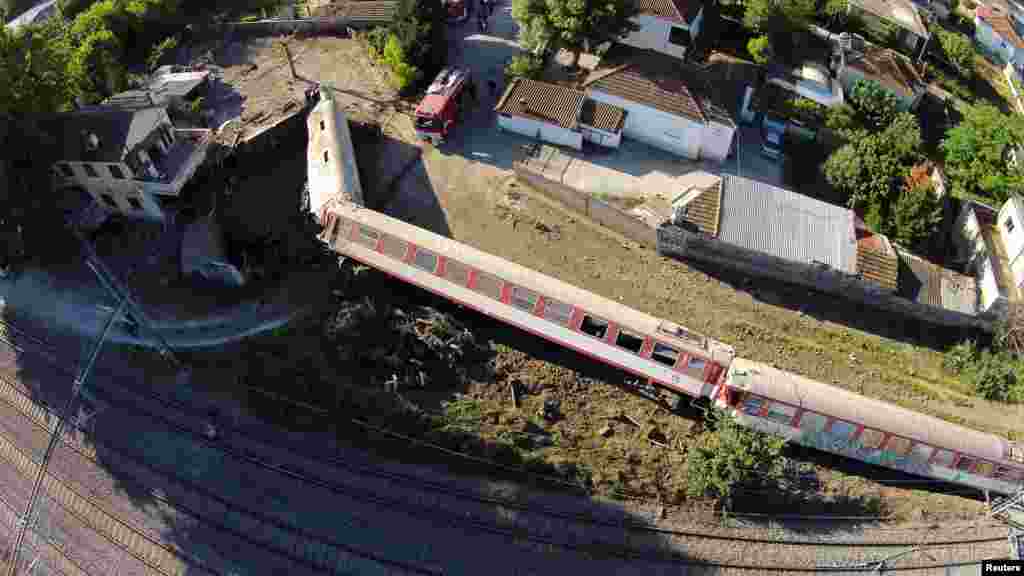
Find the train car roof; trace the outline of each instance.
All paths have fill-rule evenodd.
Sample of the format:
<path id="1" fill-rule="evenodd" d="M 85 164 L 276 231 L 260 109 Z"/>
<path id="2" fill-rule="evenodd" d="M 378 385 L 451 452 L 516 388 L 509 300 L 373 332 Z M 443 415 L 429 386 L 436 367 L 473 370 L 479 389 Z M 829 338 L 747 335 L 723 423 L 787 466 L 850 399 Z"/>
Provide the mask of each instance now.
<path id="1" fill-rule="evenodd" d="M 310 111 L 307 118 L 307 130 L 309 141 L 307 148 L 307 181 L 310 198 L 310 211 L 318 218 L 324 206 L 334 198 L 362 203 L 363 197 L 358 171 L 355 165 L 354 151 L 347 117 L 343 109 L 337 105 L 329 88 L 322 92 L 322 98 Z M 323 157 L 323 153 L 328 153 L 328 160 Z"/>
<path id="2" fill-rule="evenodd" d="M 657 335 L 658 340 L 687 352 L 701 354 L 725 366 L 733 359 L 734 351 L 732 347 L 681 327 L 584 290 L 562 281 L 402 221 L 346 202 L 334 202 L 330 209 L 340 215 L 374 227 L 385 233 L 395 234 L 431 251 L 469 266 L 492 274 L 542 295 L 583 308 L 589 313 L 633 331 L 648 335 Z"/>
<path id="3" fill-rule="evenodd" d="M 728 371 L 728 382 L 756 394 L 831 416 L 935 446 L 991 460 L 1005 460 L 1006 441 L 997 436 L 973 430 L 885 402 L 873 399 L 764 364 L 736 357 Z M 744 371 L 750 377 L 742 377 Z"/>

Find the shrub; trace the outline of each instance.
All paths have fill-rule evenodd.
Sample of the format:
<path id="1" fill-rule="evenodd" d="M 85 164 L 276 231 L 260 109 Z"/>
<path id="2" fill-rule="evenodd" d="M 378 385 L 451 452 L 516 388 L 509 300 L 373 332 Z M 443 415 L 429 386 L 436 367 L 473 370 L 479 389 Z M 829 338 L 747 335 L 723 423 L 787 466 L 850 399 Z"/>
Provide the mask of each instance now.
<path id="1" fill-rule="evenodd" d="M 177 38 L 170 36 L 153 46 L 147 58 L 147 69 L 151 71 L 156 69 L 167 51 L 174 50 L 178 44 Z"/>
<path id="2" fill-rule="evenodd" d="M 533 55 L 526 54 L 514 56 L 506 67 L 505 74 L 509 79 L 522 77 L 523 78 L 535 79 L 539 78 L 543 70 L 543 63 L 541 59 Z"/>
<path id="3" fill-rule="evenodd" d="M 954 374 L 960 374 L 974 364 L 978 356 L 978 350 L 976 344 L 971 340 L 965 340 L 955 345 L 945 352 L 943 359 L 943 367 L 948 371 Z"/>
<path id="4" fill-rule="evenodd" d="M 767 34 L 750 39 L 747 44 L 747 49 L 755 62 L 762 65 L 767 63 L 771 58 L 771 46 Z"/>
<path id="5" fill-rule="evenodd" d="M 961 77 L 968 78 L 974 73 L 975 51 L 973 41 L 964 34 L 957 32 L 950 32 L 937 27 L 936 32 L 938 43 L 946 59 L 956 70 Z"/>
<path id="6" fill-rule="evenodd" d="M 849 99 L 852 106 L 861 116 L 868 127 L 878 130 L 883 129 L 892 123 L 898 112 L 897 98 L 875 81 L 857 80 L 854 84 Z"/>
<path id="7" fill-rule="evenodd" d="M 383 50 L 382 61 L 390 68 L 392 81 L 396 89 L 400 91 L 408 87 L 419 78 L 419 70 L 414 66 L 408 63 L 406 60 L 397 36 L 392 34 L 388 38 Z"/>
<path id="8" fill-rule="evenodd" d="M 734 489 L 739 486 L 753 484 L 769 484 L 782 478 L 784 465 L 781 453 L 786 442 L 784 438 L 766 434 L 743 427 L 728 414 L 716 409 L 708 415 L 710 431 L 704 432 L 687 452 L 687 494 L 694 497 L 711 496 L 728 505 Z"/>
<path id="9" fill-rule="evenodd" d="M 1014 360 L 1007 353 L 995 353 L 985 350 L 977 358 L 973 366 L 965 373 L 968 381 L 973 385 L 976 394 L 988 400 L 1004 402 L 1020 402 L 1024 395 L 1016 376 L 1016 368 Z"/>

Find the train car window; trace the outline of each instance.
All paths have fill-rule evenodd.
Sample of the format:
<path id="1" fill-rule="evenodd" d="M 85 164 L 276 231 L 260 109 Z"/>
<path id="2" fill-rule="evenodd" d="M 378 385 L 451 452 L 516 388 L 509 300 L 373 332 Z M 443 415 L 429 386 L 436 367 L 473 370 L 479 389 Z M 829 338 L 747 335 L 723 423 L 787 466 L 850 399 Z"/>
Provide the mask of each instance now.
<path id="1" fill-rule="evenodd" d="M 584 333 L 599 339 L 603 339 L 607 333 L 608 327 L 608 322 L 585 314 L 579 330 Z"/>
<path id="2" fill-rule="evenodd" d="M 502 284 L 500 280 L 493 276 L 482 272 L 477 272 L 475 286 L 475 290 L 483 294 L 496 300 L 501 300 L 501 290 Z"/>
<path id="3" fill-rule="evenodd" d="M 830 430 L 830 435 L 834 438 L 848 440 L 852 438 L 856 433 L 858 427 L 851 423 L 840 420 L 833 420 Z"/>
<path id="4" fill-rule="evenodd" d="M 707 362 L 703 359 L 698 357 L 689 357 L 687 364 L 687 369 L 692 370 L 698 370 L 703 371 Z"/>
<path id="5" fill-rule="evenodd" d="M 397 260 L 401 260 L 404 259 L 408 244 L 405 241 L 387 234 L 383 236 L 382 245 L 382 249 L 383 253 Z"/>
<path id="6" fill-rule="evenodd" d="M 546 299 L 543 313 L 543 317 L 548 320 L 566 326 L 569 324 L 572 313 L 572 307 L 566 304 L 550 299 Z"/>
<path id="7" fill-rule="evenodd" d="M 860 437 L 860 442 L 862 447 L 868 449 L 879 449 L 881 446 L 885 437 L 884 433 L 876 430 L 865 428 Z"/>
<path id="8" fill-rule="evenodd" d="M 357 236 L 356 241 L 365 246 L 370 248 L 375 249 L 378 241 L 380 237 L 380 233 L 373 229 L 365 226 L 359 226 L 359 232 Z"/>
<path id="9" fill-rule="evenodd" d="M 826 426 L 828 420 L 826 416 L 812 412 L 806 411 L 801 417 L 799 425 L 800 429 L 810 432 L 817 433 L 823 432 Z"/>
<path id="10" fill-rule="evenodd" d="M 925 463 L 929 460 L 934 450 L 931 446 L 924 444 L 918 443 L 913 445 L 911 452 L 911 459 L 918 462 Z"/>
<path id="11" fill-rule="evenodd" d="M 906 456 L 910 451 L 911 443 L 908 439 L 896 436 L 892 436 L 886 444 L 885 450 L 898 456 Z"/>
<path id="12" fill-rule="evenodd" d="M 791 424 L 796 412 L 797 408 L 789 405 L 777 402 L 772 402 L 769 406 L 766 418 L 781 424 Z"/>
<path id="13" fill-rule="evenodd" d="M 468 286 L 469 273 L 469 269 L 464 265 L 459 262 L 450 259 L 446 261 L 444 277 L 454 283 L 464 286 Z"/>
<path id="14" fill-rule="evenodd" d="M 668 367 L 674 367 L 680 352 L 666 345 L 656 342 L 655 342 L 651 357 L 655 361 Z"/>
<path id="15" fill-rule="evenodd" d="M 644 338 L 640 336 L 621 330 L 620 331 L 616 338 L 616 345 L 629 351 L 635 354 L 639 354 L 643 346 Z"/>
<path id="16" fill-rule="evenodd" d="M 434 272 L 438 262 L 437 256 L 433 253 L 421 248 L 417 248 L 414 260 L 415 266 L 427 272 Z"/>
<path id="17" fill-rule="evenodd" d="M 755 416 L 759 416 L 764 404 L 764 399 L 760 397 L 750 394 L 743 398 L 741 408 L 744 413 Z"/>
<path id="18" fill-rule="evenodd" d="M 992 463 L 983 461 L 979 461 L 975 468 L 975 473 L 980 475 L 987 476 L 992 476 L 993 474 L 994 465 Z"/>
<path id="19" fill-rule="evenodd" d="M 955 454 L 953 452 L 946 450 L 938 449 L 932 462 L 933 465 L 949 468 L 952 468 L 953 462 L 955 458 Z"/>
<path id="20" fill-rule="evenodd" d="M 510 302 L 515 307 L 528 312 L 532 311 L 536 305 L 538 300 L 538 295 L 524 288 L 517 286 L 513 286 Z"/>
<path id="21" fill-rule="evenodd" d="M 999 479 L 1012 482 L 1018 482 L 1024 479 L 1024 471 L 1005 466 L 998 466 L 994 472 L 994 476 Z"/>
<path id="22" fill-rule="evenodd" d="M 973 467 L 975 463 L 974 459 L 966 457 L 961 457 L 956 464 L 956 469 L 964 471 L 970 471 Z"/>

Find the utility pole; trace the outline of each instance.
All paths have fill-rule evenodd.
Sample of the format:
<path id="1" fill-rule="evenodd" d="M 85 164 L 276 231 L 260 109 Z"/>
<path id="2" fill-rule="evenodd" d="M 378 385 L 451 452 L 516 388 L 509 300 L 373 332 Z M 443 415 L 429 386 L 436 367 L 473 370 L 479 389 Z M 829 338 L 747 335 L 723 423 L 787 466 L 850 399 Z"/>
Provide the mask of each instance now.
<path id="1" fill-rule="evenodd" d="M 58 421 L 51 435 L 40 465 L 25 512 L 21 520 L 12 553 L 12 560 L 10 565 L 9 576 L 17 576 L 18 556 L 28 530 L 33 522 L 33 517 L 48 464 L 57 445 L 60 441 L 67 421 L 84 386 L 106 338 L 114 322 L 122 313 L 127 303 L 126 299 L 122 298 L 117 308 L 108 318 L 87 362 L 76 379 L 74 380 L 70 396 L 58 417 Z"/>

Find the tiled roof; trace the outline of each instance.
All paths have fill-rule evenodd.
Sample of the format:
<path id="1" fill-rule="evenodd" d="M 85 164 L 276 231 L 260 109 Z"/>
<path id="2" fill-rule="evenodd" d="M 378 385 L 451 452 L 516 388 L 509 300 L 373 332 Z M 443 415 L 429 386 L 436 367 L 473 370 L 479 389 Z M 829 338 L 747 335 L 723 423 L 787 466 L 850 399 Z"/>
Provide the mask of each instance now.
<path id="1" fill-rule="evenodd" d="M 923 20 L 913 3 L 909 0 L 852 0 L 851 4 L 858 6 L 862 9 L 912 32 L 922 38 L 928 37 L 929 33 Z"/>
<path id="2" fill-rule="evenodd" d="M 582 91 L 559 85 L 520 78 L 511 83 L 495 107 L 496 112 L 509 115 L 535 119 L 556 124 L 564 128 L 573 129 L 577 127 L 582 105 L 585 97 Z"/>
<path id="3" fill-rule="evenodd" d="M 643 50 L 620 49 L 605 56 L 597 69 L 589 75 L 582 85 L 586 88 L 596 90 L 672 114 L 690 118 L 699 122 L 705 122 L 706 118 L 699 100 L 692 92 L 684 79 L 692 74 L 675 59 Z"/>
<path id="4" fill-rule="evenodd" d="M 980 7 L 975 13 L 992 28 L 992 30 L 1008 42 L 1019 48 L 1024 48 L 1024 41 L 1014 28 L 1009 16 L 1001 10 L 993 9 L 982 11 Z"/>
<path id="5" fill-rule="evenodd" d="M 696 226 L 700 231 L 713 237 L 717 237 L 719 230 L 722 194 L 722 184 L 720 178 L 715 184 L 697 193 L 695 197 L 686 204 L 682 215 L 682 219 Z"/>
<path id="6" fill-rule="evenodd" d="M 884 237 L 877 235 L 871 235 L 858 240 L 857 246 L 857 272 L 865 279 L 873 282 L 885 289 L 895 291 L 898 286 L 898 277 L 899 265 L 897 256 L 886 243 Z"/>
<path id="7" fill-rule="evenodd" d="M 615 133 L 621 131 L 626 115 L 626 111 L 618 107 L 589 99 L 585 99 L 583 103 L 582 109 L 579 120 L 580 123 L 598 129 Z"/>
<path id="8" fill-rule="evenodd" d="M 914 94 L 918 86 L 924 86 L 924 80 L 907 57 L 892 50 L 865 42 L 864 52 L 858 57 L 847 55 L 847 66 L 859 71 L 867 78 L 877 81 L 884 86 L 907 96 Z"/>
<path id="9" fill-rule="evenodd" d="M 809 264 L 820 262 L 845 273 L 854 274 L 856 264 L 856 243 L 853 214 L 850 210 L 781 188 L 745 178 L 723 174 L 720 223 L 718 236 L 720 240 L 740 247 L 765 253 L 787 260 Z"/>
<path id="10" fill-rule="evenodd" d="M 641 13 L 652 15 L 682 23 L 690 23 L 696 16 L 701 8 L 701 4 L 699 0 L 637 0 L 637 7 Z"/>

